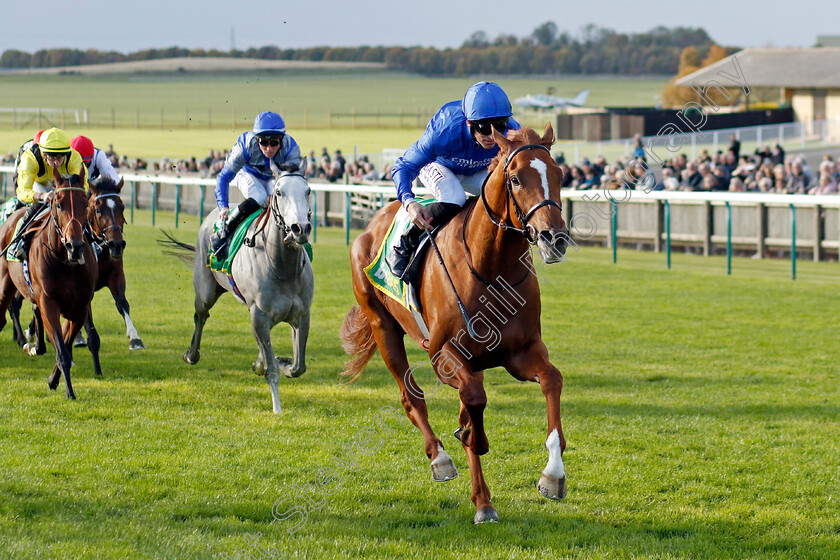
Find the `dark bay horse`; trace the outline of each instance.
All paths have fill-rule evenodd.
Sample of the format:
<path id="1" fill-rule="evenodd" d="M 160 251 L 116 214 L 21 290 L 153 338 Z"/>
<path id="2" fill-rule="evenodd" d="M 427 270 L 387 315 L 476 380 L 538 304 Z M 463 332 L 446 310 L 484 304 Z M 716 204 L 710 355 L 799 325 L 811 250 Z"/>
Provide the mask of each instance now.
<path id="1" fill-rule="evenodd" d="M 97 279 L 98 269 L 94 253 L 84 236 L 88 199 L 84 187 L 84 167 L 81 174 L 62 177 L 54 167 L 55 197 L 51 204 L 50 213 L 46 220 L 32 226 L 37 228 L 30 249 L 27 263 L 31 279 L 31 287 L 27 284 L 23 263 L 7 261 L 5 257 L 0 259 L 0 331 L 6 324 L 5 314 L 17 291 L 22 294 L 40 310 L 46 335 L 56 349 L 56 364 L 48 380 L 49 388 L 56 389 L 62 373 L 65 381 L 67 398 L 75 399 L 70 376 L 72 361 L 72 342 L 89 315 L 90 305 Z M 0 227 L 0 243 L 4 249 L 13 238 L 15 225 L 24 212 L 20 210 Z M 62 327 L 61 316 L 66 319 Z"/>
<path id="2" fill-rule="evenodd" d="M 363 269 L 373 261 L 400 204 L 396 201 L 379 211 L 351 247 L 352 286 L 359 305 L 351 308 L 342 325 L 341 336 L 346 352 L 352 356 L 343 374 L 355 381 L 377 348 L 400 387 L 402 403 L 409 418 L 422 432 L 435 481 L 452 480 L 459 472 L 429 424 L 425 398 L 414 381 L 405 350 L 404 335 L 408 334 L 418 345 L 426 348 L 439 381 L 458 389 L 461 403 L 457 436 L 467 454 L 472 485 L 471 497 L 476 507 L 475 523 L 499 520 L 482 472 L 480 457 L 490 450 L 482 415 L 488 400 L 483 387 L 483 370 L 501 365 L 517 379 L 539 383 L 547 403 L 549 459 L 537 485 L 542 496 L 560 500 L 567 494 L 562 454 L 566 444 L 560 420 L 561 373 L 549 360 L 548 351 L 541 338 L 539 283 L 529 259 L 530 245 L 536 245 L 544 263 L 561 261 L 569 240 L 559 201 L 562 172 L 549 154 L 554 132 L 548 124 L 542 137 L 528 127 L 510 134 L 510 139 L 492 131 L 501 151 L 491 166 L 479 200 L 473 200 L 435 237 L 446 270 L 431 247 L 425 257 L 418 297 L 430 335 L 426 341 L 411 313 L 371 285 Z M 463 302 L 464 312 L 460 313 L 454 287 Z"/>
<path id="3" fill-rule="evenodd" d="M 124 211 L 125 207 L 120 195 L 124 183 L 122 179 L 116 184 L 110 179 L 104 178 L 90 184 L 91 194 L 87 216 L 95 241 L 104 249 L 99 256 L 99 273 L 96 291 L 108 286 L 117 308 L 125 323 L 130 350 L 144 349 L 145 347 L 130 317 L 130 306 L 126 298 L 126 280 L 124 271 L 123 256 L 126 243 L 123 237 L 123 230 L 125 223 Z M 88 332 L 91 325 L 85 325 Z"/>

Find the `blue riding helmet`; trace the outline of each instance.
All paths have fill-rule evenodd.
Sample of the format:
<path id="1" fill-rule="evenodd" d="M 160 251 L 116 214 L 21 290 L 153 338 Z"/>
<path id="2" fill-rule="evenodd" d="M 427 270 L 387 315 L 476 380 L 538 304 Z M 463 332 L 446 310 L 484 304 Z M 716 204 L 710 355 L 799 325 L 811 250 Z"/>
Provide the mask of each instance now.
<path id="1" fill-rule="evenodd" d="M 468 121 L 478 121 L 512 116 L 512 109 L 511 104 L 506 94 L 498 84 L 485 81 L 472 85 L 467 91 L 462 103 L 462 109 Z"/>
<path id="2" fill-rule="evenodd" d="M 279 114 L 269 111 L 260 113 L 256 118 L 254 122 L 253 132 L 257 135 L 280 135 L 285 134 L 285 123 Z"/>

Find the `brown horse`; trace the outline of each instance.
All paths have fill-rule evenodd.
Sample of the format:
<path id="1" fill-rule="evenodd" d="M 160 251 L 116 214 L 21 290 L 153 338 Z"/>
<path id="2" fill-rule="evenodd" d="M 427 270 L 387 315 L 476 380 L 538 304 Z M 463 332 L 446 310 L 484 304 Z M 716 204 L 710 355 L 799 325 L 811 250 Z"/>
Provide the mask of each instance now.
<path id="1" fill-rule="evenodd" d="M 0 331 L 6 325 L 5 313 L 16 293 L 20 292 L 40 310 L 47 336 L 56 350 L 56 364 L 48 380 L 49 387 L 54 390 L 59 382 L 59 374 L 63 374 L 68 398 L 75 399 L 70 377 L 72 361 L 72 342 L 90 313 L 90 305 L 97 279 L 97 264 L 93 250 L 86 241 L 84 235 L 88 199 L 84 187 L 84 173 L 63 178 L 54 167 L 55 197 L 51 204 L 50 215 L 43 221 L 32 225 L 36 229 L 27 261 L 31 286 L 27 282 L 22 262 L 8 262 L 6 258 L 0 259 Z M 20 210 L 0 227 L 0 244 L 6 248 L 14 235 L 14 226 L 24 212 Z M 62 329 L 61 316 L 66 318 Z"/>
<path id="2" fill-rule="evenodd" d="M 104 178 L 90 184 L 90 197 L 87 209 L 87 219 L 90 227 L 89 232 L 93 239 L 103 250 L 97 259 L 99 268 L 96 292 L 106 286 L 110 289 L 118 311 L 123 316 L 126 326 L 126 333 L 130 341 L 129 350 L 145 348 L 129 315 L 130 307 L 125 295 L 126 285 L 123 261 L 123 254 L 126 244 L 123 235 L 125 220 L 124 213 L 125 207 L 120 196 L 123 180 L 116 184 L 110 179 Z M 38 334 L 38 314 L 36 310 L 28 331 L 21 330 L 19 322 L 19 309 L 22 296 L 18 295 L 9 309 L 15 330 L 15 339 L 26 352 L 37 343 L 33 340 Z M 98 353 L 99 349 L 99 337 L 90 313 L 84 327 L 88 336 L 87 342 L 79 333 L 73 346 L 87 345 L 93 356 L 95 375 L 102 375 Z M 43 353 L 46 349 L 39 343 L 32 352 Z"/>
<path id="3" fill-rule="evenodd" d="M 562 172 L 549 154 L 554 132 L 548 124 L 542 137 L 529 128 L 510 133 L 510 140 L 493 130 L 493 135 L 501 150 L 491 166 L 479 200 L 469 201 L 459 215 L 437 233 L 435 254 L 426 253 L 417 294 L 430 335 L 426 341 L 411 312 L 373 288 L 363 269 L 373 261 L 400 204 L 396 201 L 379 211 L 351 248 L 351 263 L 354 294 L 358 302 L 346 316 L 340 332 L 346 352 L 352 356 L 342 374 L 356 380 L 378 346 L 385 363 L 397 381 L 407 415 L 423 434 L 434 481 L 450 480 L 459 473 L 430 426 L 423 393 L 417 387 L 408 362 L 403 338 L 406 334 L 427 351 L 439 381 L 458 389 L 461 403 L 457 436 L 467 453 L 472 485 L 471 497 L 476 507 L 475 523 L 499 520 L 482 472 L 480 457 L 490 449 L 482 418 L 487 399 L 483 386 L 484 369 L 501 366 L 518 380 L 538 382 L 547 401 L 549 459 L 537 486 L 541 495 L 558 500 L 567 494 L 562 456 L 565 444 L 560 418 L 561 372 L 550 363 L 546 347 L 541 338 L 539 284 L 530 261 L 530 245 L 536 245 L 545 263 L 561 261 L 569 238 L 559 202 Z"/>

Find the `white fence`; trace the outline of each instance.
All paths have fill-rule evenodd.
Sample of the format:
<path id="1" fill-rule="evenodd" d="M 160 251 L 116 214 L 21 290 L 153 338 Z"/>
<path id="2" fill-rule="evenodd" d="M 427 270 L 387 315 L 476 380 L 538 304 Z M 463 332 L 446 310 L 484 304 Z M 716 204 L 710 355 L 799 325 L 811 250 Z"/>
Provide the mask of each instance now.
<path id="1" fill-rule="evenodd" d="M 749 193 L 638 191 L 620 190 L 564 191 L 562 195 L 564 216 L 574 240 L 579 244 L 592 243 L 663 251 L 667 246 L 693 247 L 707 255 L 719 252 L 727 245 L 752 252 L 761 259 L 770 251 L 789 252 L 808 254 L 816 261 L 840 254 L 840 195 L 817 196 Z M 156 210 L 174 211 L 176 228 L 181 212 L 204 216 L 216 206 L 213 196 L 215 180 L 202 178 L 123 174 L 127 187 L 123 194 L 131 220 L 135 208 L 151 210 L 154 225 Z M 348 244 L 351 228 L 364 227 L 376 210 L 396 197 L 393 184 L 363 185 L 347 185 L 311 182 L 315 232 L 318 226 L 341 225 L 345 230 Z M 12 166 L 0 166 L 0 197 L 4 198 L 14 195 L 11 183 Z M 239 191 L 231 189 L 231 202 L 242 200 Z M 425 189 L 417 188 L 417 194 L 428 194 Z"/>

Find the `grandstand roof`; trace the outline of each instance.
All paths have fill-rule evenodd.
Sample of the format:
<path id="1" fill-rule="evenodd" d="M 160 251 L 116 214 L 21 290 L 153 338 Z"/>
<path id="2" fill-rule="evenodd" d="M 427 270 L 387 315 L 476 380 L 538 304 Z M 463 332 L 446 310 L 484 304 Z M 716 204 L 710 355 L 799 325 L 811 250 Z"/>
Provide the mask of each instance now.
<path id="1" fill-rule="evenodd" d="M 747 48 L 677 80 L 677 85 L 703 84 L 711 80 L 717 80 L 724 87 L 740 87 L 745 79 L 749 87 L 822 88 L 840 88 L 840 48 Z M 741 83 L 736 80 L 736 72 L 732 57 L 736 58 L 742 74 Z"/>

